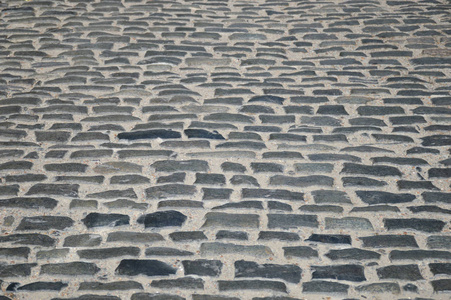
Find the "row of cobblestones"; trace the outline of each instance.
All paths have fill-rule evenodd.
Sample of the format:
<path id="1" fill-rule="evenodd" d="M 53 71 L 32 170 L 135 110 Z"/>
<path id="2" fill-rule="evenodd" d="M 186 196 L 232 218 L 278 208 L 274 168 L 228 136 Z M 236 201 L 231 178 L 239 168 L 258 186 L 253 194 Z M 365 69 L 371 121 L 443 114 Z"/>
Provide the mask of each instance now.
<path id="1" fill-rule="evenodd" d="M 24 299 L 81 300 L 214 300 L 377 299 L 449 299 L 451 291 L 451 237 L 450 233 L 451 195 L 451 37 L 450 3 L 444 0 L 313 0 L 173 0 L 163 1 L 133 0 L 7 0 L 0 5 L 0 300 Z"/>

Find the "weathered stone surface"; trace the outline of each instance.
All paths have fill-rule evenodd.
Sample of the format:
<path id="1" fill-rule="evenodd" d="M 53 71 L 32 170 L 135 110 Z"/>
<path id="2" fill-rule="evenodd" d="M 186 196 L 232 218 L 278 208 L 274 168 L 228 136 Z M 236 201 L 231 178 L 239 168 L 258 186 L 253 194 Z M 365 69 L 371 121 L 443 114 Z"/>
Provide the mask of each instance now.
<path id="1" fill-rule="evenodd" d="M 420 272 L 418 265 L 392 265 L 394 266 L 389 266 L 377 269 L 377 274 L 380 279 L 396 279 L 414 281 L 424 279 Z"/>
<path id="2" fill-rule="evenodd" d="M 387 282 L 383 282 L 381 283 L 376 283 L 364 285 L 357 286 L 356 289 L 359 293 L 372 293 L 370 294 L 379 293 L 386 293 L 399 294 L 400 292 L 400 286 L 396 283 Z"/>
<path id="3" fill-rule="evenodd" d="M 425 192 L 421 194 L 423 198 L 426 203 L 437 203 L 435 202 L 442 203 L 451 203 L 451 193 L 435 192 Z"/>
<path id="4" fill-rule="evenodd" d="M 232 254 L 237 254 L 243 255 L 261 257 L 267 257 L 274 254 L 269 247 L 260 245 L 254 245 L 250 246 L 233 244 L 217 243 L 202 243 L 200 249 L 201 255 L 206 256 L 214 256 Z"/>
<path id="5" fill-rule="evenodd" d="M 145 184 L 150 182 L 150 179 L 144 176 L 138 175 L 132 174 L 134 175 L 120 175 L 112 176 L 110 180 L 110 184 L 120 184 L 124 185 L 141 184 Z"/>
<path id="6" fill-rule="evenodd" d="M 333 279 L 350 281 L 357 282 L 366 281 L 364 273 L 364 267 L 362 266 L 348 264 L 350 265 L 343 265 L 321 266 L 311 266 L 312 272 L 312 279 Z"/>
<path id="7" fill-rule="evenodd" d="M 41 208 L 48 209 L 52 209 L 56 207 L 58 203 L 58 201 L 52 198 L 44 197 L 20 197 L 14 198 L 4 199 L 0 200 L 0 207 L 11 208 L 39 209 Z"/>
<path id="8" fill-rule="evenodd" d="M 116 269 L 116 273 L 120 275 L 133 276 L 141 275 L 152 276 L 168 276 L 172 274 L 176 274 L 177 269 L 176 269 L 165 263 L 157 260 L 138 260 L 126 259 L 121 261 L 119 265 Z"/>
<path id="9" fill-rule="evenodd" d="M 185 275 L 210 276 L 216 277 L 220 275 L 222 270 L 223 264 L 220 260 L 207 260 L 201 259 L 193 261 L 186 260 L 182 261 L 183 266 Z"/>
<path id="10" fill-rule="evenodd" d="M 436 249 L 451 249 L 451 237 L 449 236 L 444 236 L 436 235 L 438 236 L 432 235 L 427 238 L 427 245 L 429 248 Z"/>
<path id="11" fill-rule="evenodd" d="M 380 258 L 381 254 L 378 253 L 373 251 L 364 250 L 356 248 L 347 248 L 349 249 L 334 250 L 330 250 L 325 256 L 331 259 L 332 260 L 371 260 L 375 259 L 376 260 Z"/>
<path id="12" fill-rule="evenodd" d="M 344 163 L 343 168 L 340 173 L 347 174 L 357 174 L 375 176 L 382 176 L 380 177 L 389 176 L 397 176 L 401 177 L 403 175 L 402 174 L 396 167 L 378 165 L 376 166 L 371 166 L 359 164 L 349 163 Z"/>
<path id="13" fill-rule="evenodd" d="M 274 189 L 254 189 L 242 188 L 242 198 L 268 199 L 283 200 L 300 201 L 304 200 L 304 194 L 297 192 L 292 192 L 288 190 Z"/>
<path id="14" fill-rule="evenodd" d="M 150 166 L 158 172 L 177 172 L 181 171 L 202 172 L 206 172 L 209 170 L 208 163 L 204 161 L 200 160 L 191 160 L 181 161 L 168 160 L 164 161 L 157 161 Z"/>
<path id="15" fill-rule="evenodd" d="M 232 189 L 216 188 L 202 188 L 203 196 L 202 200 L 226 200 L 230 199 L 230 195 L 231 195 L 233 191 Z"/>
<path id="16" fill-rule="evenodd" d="M 300 240 L 300 238 L 298 234 L 289 232 L 277 231 L 260 231 L 259 233 L 258 240 L 272 240 L 291 241 L 296 241 Z"/>
<path id="17" fill-rule="evenodd" d="M 193 299 L 194 300 L 237 300 L 240 298 L 217 295 L 194 294 L 192 295 Z"/>
<path id="18" fill-rule="evenodd" d="M 120 190 L 108 190 L 101 192 L 88 194 L 87 197 L 91 198 L 104 199 L 115 199 L 119 197 L 124 198 L 130 198 L 135 199 L 138 197 L 132 188 L 128 188 L 130 189 Z"/>
<path id="19" fill-rule="evenodd" d="M 224 185 L 226 181 L 225 176 L 221 174 L 214 174 L 196 173 L 196 181 L 193 183 L 197 184 L 214 185 Z"/>
<path id="20" fill-rule="evenodd" d="M 186 299 L 182 297 L 177 295 L 165 294 L 159 293 L 155 294 L 145 293 L 136 293 L 131 296 L 131 300 L 184 300 Z"/>
<path id="21" fill-rule="evenodd" d="M 325 176 L 321 175 L 314 175 L 302 177 L 293 177 L 278 175 L 270 177 L 270 185 L 284 185 L 300 187 L 319 186 L 332 186 L 334 181 L 332 177 Z"/>
<path id="22" fill-rule="evenodd" d="M 70 132 L 64 131 L 36 131 L 35 133 L 36 137 L 36 141 L 41 142 L 65 142 L 70 138 L 71 134 Z"/>
<path id="23" fill-rule="evenodd" d="M 86 170 L 88 166 L 86 164 L 76 163 L 65 163 L 61 164 L 48 164 L 44 165 L 44 169 L 47 171 L 52 172 L 61 172 L 68 173 L 66 172 L 84 173 Z"/>
<path id="24" fill-rule="evenodd" d="M 317 216 L 313 215 L 305 215 L 283 214 L 268 214 L 268 228 L 286 228 L 309 227 L 318 227 Z"/>
<path id="25" fill-rule="evenodd" d="M 149 204 L 145 203 L 138 203 L 131 200 L 125 199 L 119 199 L 117 200 L 103 203 L 103 205 L 110 209 L 132 209 L 145 210 L 148 208 Z"/>
<path id="26" fill-rule="evenodd" d="M 373 227 L 371 223 L 368 219 L 364 218 L 355 217 L 335 218 L 326 217 L 325 219 L 326 229 L 340 229 L 363 230 L 373 230 Z"/>
<path id="27" fill-rule="evenodd" d="M 36 258 L 39 260 L 60 259 L 66 257 L 69 253 L 70 250 L 67 248 L 63 248 L 61 249 L 41 250 L 36 253 Z"/>
<path id="28" fill-rule="evenodd" d="M 117 161 L 118 162 L 110 162 L 104 163 L 95 167 L 94 170 L 96 173 L 103 174 L 126 173 L 141 173 L 142 171 L 142 166 L 134 163 Z"/>
<path id="29" fill-rule="evenodd" d="M 40 274 L 58 275 L 67 276 L 76 276 L 89 275 L 93 275 L 99 272 L 101 270 L 94 263 L 80 262 L 73 262 L 69 263 L 46 264 L 42 265 L 40 270 Z"/>
<path id="30" fill-rule="evenodd" d="M 387 192 L 379 191 L 356 191 L 357 196 L 364 202 L 371 205 L 384 204 L 396 204 L 401 203 L 412 202 L 416 198 L 415 195 L 409 194 L 396 194 Z"/>
<path id="31" fill-rule="evenodd" d="M 339 235 L 319 234 L 313 234 L 305 241 L 316 242 L 334 244 L 351 244 L 351 237 L 348 235 Z"/>
<path id="32" fill-rule="evenodd" d="M 243 231 L 233 231 L 223 230 L 219 230 L 216 234 L 216 239 L 218 240 L 222 239 L 241 240 L 247 240 L 248 238 L 248 233 Z"/>
<path id="33" fill-rule="evenodd" d="M 250 261 L 240 260 L 235 262 L 235 278 L 257 277 L 264 278 L 277 278 L 282 279 L 288 282 L 294 283 L 298 283 L 301 279 L 301 275 L 302 271 L 298 266 L 292 265 L 287 265 L 265 264 L 260 265 L 257 263 Z"/>
<path id="34" fill-rule="evenodd" d="M 181 134 L 178 132 L 170 130 L 165 130 L 159 129 L 161 130 L 151 130 L 141 131 L 127 132 L 119 133 L 118 136 L 119 139 L 133 140 L 146 139 L 156 139 L 158 138 L 163 139 L 167 139 L 180 138 Z"/>
<path id="35" fill-rule="evenodd" d="M 197 66 L 201 65 L 214 66 L 220 66 L 229 65 L 231 61 L 229 58 L 218 59 L 206 58 L 187 58 L 185 61 L 188 66 Z"/>
<path id="36" fill-rule="evenodd" d="M 389 230 L 404 230 L 408 229 L 422 231 L 430 233 L 433 232 L 441 232 L 446 223 L 440 220 L 430 219 L 425 219 L 411 218 L 409 219 L 384 219 L 384 226 Z"/>
<path id="37" fill-rule="evenodd" d="M 7 162 L 0 164 L 0 170 L 24 170 L 31 169 L 33 165 L 33 163 L 28 161 L 10 161 L 8 162 Z"/>
<path id="38" fill-rule="evenodd" d="M 37 265 L 36 263 L 20 264 L 11 264 L 9 265 L 1 262 L 0 267 L 0 275 L 2 278 L 15 277 L 29 276 L 31 273 L 31 269 Z"/>
<path id="39" fill-rule="evenodd" d="M 159 241 L 163 241 L 164 237 L 160 234 L 156 233 L 146 233 L 138 232 L 117 231 L 109 233 L 106 241 L 109 242 L 115 242 L 122 243 L 120 242 L 131 243 L 149 243 Z"/>
<path id="40" fill-rule="evenodd" d="M 195 254 L 192 252 L 183 250 L 179 250 L 174 248 L 164 247 L 150 247 L 152 248 L 147 248 L 145 251 L 146 256 L 192 256 Z"/>
<path id="41" fill-rule="evenodd" d="M 216 210 L 223 209 L 263 209 L 263 206 L 261 201 L 241 201 L 239 202 L 235 202 L 227 203 L 223 205 L 213 207 L 212 209 Z M 215 214 L 211 215 L 214 216 L 214 215 Z"/>
<path id="42" fill-rule="evenodd" d="M 418 248 L 418 245 L 416 241 L 414 236 L 410 235 L 378 235 L 376 236 L 359 237 L 360 241 L 361 239 L 364 247 L 380 248 L 391 247 L 409 247 Z"/>
<path id="43" fill-rule="evenodd" d="M 53 246 L 55 243 L 55 239 L 47 235 L 34 233 L 29 233 L 31 234 L 13 234 L 4 236 L 0 236 L 0 243 L 8 243 L 24 245 L 33 245 L 47 247 Z"/>
<path id="44" fill-rule="evenodd" d="M 205 222 L 202 227 L 210 228 L 211 227 L 234 227 L 255 228 L 259 228 L 259 216 L 252 214 L 233 214 L 214 212 L 210 212 L 205 215 Z"/>
<path id="45" fill-rule="evenodd" d="M 429 266 L 431 272 L 435 275 L 441 274 L 445 274 L 450 275 L 451 273 L 451 263 L 430 263 Z"/>
<path id="46" fill-rule="evenodd" d="M 188 197 L 196 192 L 196 188 L 195 186 L 179 184 L 168 184 L 164 185 L 151 187 L 145 190 L 146 196 L 149 199 L 165 199 L 173 197 Z"/>
<path id="47" fill-rule="evenodd" d="M 96 260 L 101 259 L 107 259 L 115 257 L 126 256 L 133 256 L 135 257 L 139 255 L 140 249 L 136 247 L 118 247 L 116 248 L 107 248 L 93 249 L 89 249 L 81 250 L 77 251 L 78 256 L 82 259 L 86 259 L 88 260 L 92 259 Z"/>
<path id="48" fill-rule="evenodd" d="M 64 196 L 67 197 L 78 197 L 78 193 L 79 185 L 77 184 L 37 184 L 33 186 L 28 190 L 27 195 L 34 195 L 38 194 L 47 195 Z"/>
<path id="49" fill-rule="evenodd" d="M 346 294 L 348 293 L 349 285 L 340 283 L 326 281 L 316 280 L 317 281 L 305 282 L 302 285 L 302 291 L 305 293 L 316 293 L 316 294 L 320 293 L 320 294 L 324 293 L 328 294 L 329 293 Z"/>
<path id="50" fill-rule="evenodd" d="M 182 242 L 193 241 L 206 240 L 208 239 L 206 235 L 201 231 L 176 231 L 178 232 L 173 232 L 169 234 L 170 239 L 175 242 Z"/>
<path id="51" fill-rule="evenodd" d="M 88 294 L 87 294 L 74 298 L 52 298 L 52 300 L 93 300 L 121 300 L 120 298 L 116 296 L 100 295 Z"/>
<path id="52" fill-rule="evenodd" d="M 87 290 L 100 291 L 105 290 L 109 291 L 120 290 L 127 290 L 138 289 L 142 290 L 143 286 L 139 283 L 135 281 L 118 281 L 114 282 L 110 282 L 106 283 L 98 282 L 82 282 L 79 287 L 79 290 Z"/>
<path id="53" fill-rule="evenodd" d="M 438 293 L 439 292 L 447 292 L 451 291 L 451 279 L 439 279 L 441 280 L 437 280 L 431 281 L 432 286 L 434 290 L 434 292 Z"/>
<path id="54" fill-rule="evenodd" d="M 113 227 L 125 225 L 128 225 L 130 219 L 128 215 L 118 214 L 106 214 L 94 213 L 90 213 L 83 219 L 82 220 L 86 227 L 90 228 L 97 227 L 102 227 L 106 226 Z"/>
<path id="55" fill-rule="evenodd" d="M 204 280 L 200 278 L 184 277 L 185 278 L 169 279 L 153 280 L 151 283 L 151 287 L 159 288 L 162 289 L 171 289 L 175 288 L 180 289 L 204 289 Z"/>
<path id="56" fill-rule="evenodd" d="M 220 291 L 246 290 L 270 290 L 276 292 L 280 292 L 287 293 L 286 286 L 284 283 L 278 281 L 250 280 L 236 280 L 234 281 L 218 281 L 218 286 Z"/>
<path id="57" fill-rule="evenodd" d="M 17 247 L 15 248 L 0 248 L 0 257 L 5 258 L 15 258 L 13 257 L 22 258 L 28 258 L 30 252 L 30 248 L 26 247 Z"/>
<path id="58" fill-rule="evenodd" d="M 30 182 L 43 181 L 47 179 L 48 178 L 46 175 L 42 174 L 26 174 L 22 175 L 7 175 L 4 179 L 8 182 Z"/>
<path id="59" fill-rule="evenodd" d="M 313 248 L 305 246 L 295 246 L 293 247 L 283 247 L 284 252 L 284 256 L 290 258 L 290 257 L 307 258 L 314 257 L 318 257 L 318 251 L 313 249 Z"/>
<path id="60" fill-rule="evenodd" d="M 73 226 L 74 222 L 71 218 L 67 217 L 49 216 L 39 216 L 35 217 L 23 217 L 19 225 L 15 230 L 47 230 L 54 229 L 63 230 L 69 227 Z"/>
<path id="61" fill-rule="evenodd" d="M 35 282 L 24 285 L 21 286 L 16 289 L 19 291 L 46 291 L 44 290 L 51 291 L 59 291 L 64 288 L 68 286 L 68 284 L 67 283 L 59 282 L 45 282 L 39 281 L 41 282 Z"/>
<path id="62" fill-rule="evenodd" d="M 175 226 L 178 227 L 183 225 L 187 218 L 185 215 L 177 211 L 169 210 L 171 211 L 162 211 L 149 214 L 142 216 L 138 219 L 138 223 L 144 224 L 145 228 L 152 227 L 152 228 L 167 227 L 171 227 Z"/>
<path id="63" fill-rule="evenodd" d="M 3 196 L 17 196 L 19 192 L 19 185 L 15 185 L 0 186 L 0 195 Z"/>
<path id="64" fill-rule="evenodd" d="M 329 190 L 318 190 L 316 191 L 312 191 L 312 195 L 314 199 L 315 203 L 319 204 L 330 203 L 335 203 L 348 204 L 352 203 L 348 196 L 345 192 Z"/>

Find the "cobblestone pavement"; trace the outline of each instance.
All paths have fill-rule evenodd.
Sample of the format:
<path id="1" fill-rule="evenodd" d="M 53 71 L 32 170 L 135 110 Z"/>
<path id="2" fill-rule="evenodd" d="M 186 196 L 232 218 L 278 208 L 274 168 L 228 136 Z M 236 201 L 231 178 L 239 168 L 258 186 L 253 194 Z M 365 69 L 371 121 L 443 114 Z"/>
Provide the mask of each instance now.
<path id="1" fill-rule="evenodd" d="M 5 0 L 0 3 L 0 258 L 1 299 L 144 300 L 198 300 L 377 299 L 450 299 L 451 287 L 450 183 L 451 121 L 451 4 L 445 0 L 164 0 Z"/>

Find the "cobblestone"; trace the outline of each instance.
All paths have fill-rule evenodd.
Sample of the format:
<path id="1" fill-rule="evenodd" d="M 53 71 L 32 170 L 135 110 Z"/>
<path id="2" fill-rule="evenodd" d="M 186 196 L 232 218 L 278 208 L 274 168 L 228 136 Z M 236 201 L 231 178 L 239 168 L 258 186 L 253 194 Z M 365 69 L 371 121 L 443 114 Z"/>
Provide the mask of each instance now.
<path id="1" fill-rule="evenodd" d="M 449 21 L 450 3 L 444 0 L 300 1 L 286 0 L 222 1 L 74 0 L 10 0 L 0 4 L 0 292 L 0 299 L 73 300 L 234 300 L 361 299 L 448 299 L 451 291 L 450 181 L 451 111 L 451 45 Z"/>

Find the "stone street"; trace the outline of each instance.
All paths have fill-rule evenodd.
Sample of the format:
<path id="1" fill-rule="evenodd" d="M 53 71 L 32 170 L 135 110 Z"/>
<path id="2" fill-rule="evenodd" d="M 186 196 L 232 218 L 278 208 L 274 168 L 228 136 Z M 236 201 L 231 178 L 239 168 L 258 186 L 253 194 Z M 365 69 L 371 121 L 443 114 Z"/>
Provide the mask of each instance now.
<path id="1" fill-rule="evenodd" d="M 449 299 L 451 294 L 451 2 L 442 0 L 19 0 L 0 1 L 0 300 L 192 300 Z"/>

